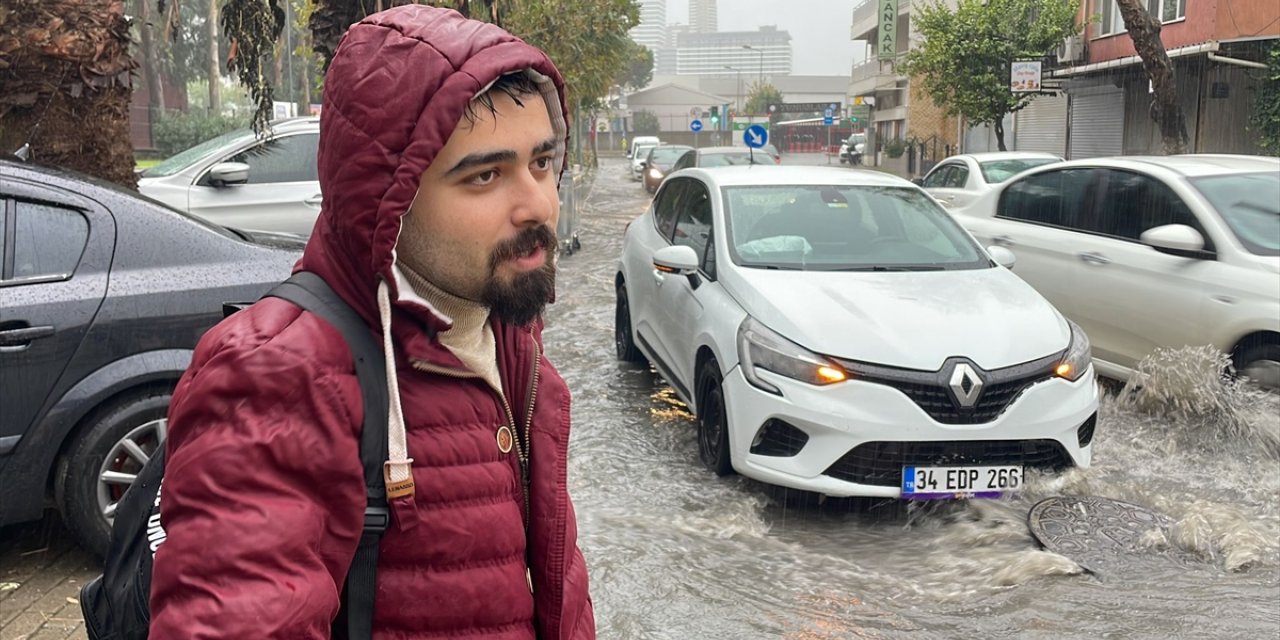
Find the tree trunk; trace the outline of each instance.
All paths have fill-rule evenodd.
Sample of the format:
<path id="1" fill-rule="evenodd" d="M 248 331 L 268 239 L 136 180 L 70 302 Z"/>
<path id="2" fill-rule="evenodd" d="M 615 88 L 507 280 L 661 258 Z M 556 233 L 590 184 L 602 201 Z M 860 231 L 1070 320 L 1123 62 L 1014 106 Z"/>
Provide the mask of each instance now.
<path id="1" fill-rule="evenodd" d="M 997 141 L 998 146 L 998 150 L 1002 152 L 1007 151 L 1004 135 L 1005 134 L 1003 126 L 1003 118 L 1000 118 L 995 121 L 993 126 Z"/>
<path id="2" fill-rule="evenodd" d="M 221 79 L 218 30 L 218 0 L 208 0 L 209 6 L 207 25 L 208 25 L 210 46 L 209 53 L 208 79 L 209 89 L 209 114 L 213 116 L 221 114 Z"/>
<path id="3" fill-rule="evenodd" d="M 154 0 L 137 0 L 143 59 L 143 67 L 148 90 L 150 112 L 153 119 L 166 111 L 163 87 L 159 64 L 159 59 L 155 39 L 155 30 L 151 15 L 151 4 Z"/>
<path id="4" fill-rule="evenodd" d="M 73 169 L 130 187 L 135 186 L 134 157 L 129 135 L 130 73 L 137 65 L 129 53 L 130 37 L 124 0 L 85 2 L 81 0 L 6 0 L 0 14 L 0 155 L 7 157 L 23 145 L 29 143 L 32 163 Z"/>
<path id="5" fill-rule="evenodd" d="M 1161 40 L 1161 22 L 1148 13 L 1138 0 L 1116 0 L 1127 31 L 1143 64 L 1144 69 L 1152 85 L 1153 99 L 1151 106 L 1151 116 L 1159 128 L 1162 138 L 1164 153 L 1168 155 L 1187 153 L 1188 149 L 1188 139 L 1184 114 L 1179 103 L 1174 69 Z"/>

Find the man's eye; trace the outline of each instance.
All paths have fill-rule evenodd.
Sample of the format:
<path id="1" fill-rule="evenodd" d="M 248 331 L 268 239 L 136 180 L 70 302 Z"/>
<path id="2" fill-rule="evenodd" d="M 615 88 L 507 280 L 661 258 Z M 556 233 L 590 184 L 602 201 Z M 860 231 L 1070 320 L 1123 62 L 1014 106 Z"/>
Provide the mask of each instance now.
<path id="1" fill-rule="evenodd" d="M 475 185 L 485 185 L 490 183 L 496 178 L 498 174 L 496 170 L 491 169 L 480 174 L 475 175 L 468 180 L 469 183 Z"/>
<path id="2" fill-rule="evenodd" d="M 543 157 L 535 160 L 535 166 L 540 170 L 548 170 L 552 168 L 553 158 L 549 157 Z"/>

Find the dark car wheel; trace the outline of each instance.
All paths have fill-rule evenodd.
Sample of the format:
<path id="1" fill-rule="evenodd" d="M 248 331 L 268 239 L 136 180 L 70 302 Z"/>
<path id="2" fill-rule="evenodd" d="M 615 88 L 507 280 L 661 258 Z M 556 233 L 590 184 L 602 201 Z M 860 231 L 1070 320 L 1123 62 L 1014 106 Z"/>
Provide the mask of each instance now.
<path id="1" fill-rule="evenodd" d="M 1248 378 L 1263 388 L 1280 391 L 1280 344 L 1260 343 L 1256 342 L 1238 350 L 1233 363 L 1236 369 L 1237 375 Z"/>
<path id="2" fill-rule="evenodd" d="M 625 284 L 619 284 L 616 291 L 615 324 L 615 340 L 616 356 L 618 360 L 626 362 L 643 362 L 644 358 L 634 341 L 629 304 Z"/>
<path id="3" fill-rule="evenodd" d="M 729 448 L 729 435 L 722 380 L 717 361 L 710 359 L 700 369 L 697 382 L 698 398 L 697 434 L 698 438 L 699 456 L 704 465 L 719 476 L 725 476 L 733 473 Z"/>
<path id="4" fill-rule="evenodd" d="M 151 390 L 129 396 L 104 407 L 93 414 L 60 461 L 56 489 L 59 508 L 70 529 L 83 546 L 100 556 L 105 555 L 116 506 L 146 462 L 162 447 L 167 434 L 166 416 L 171 397 L 168 391 Z"/>

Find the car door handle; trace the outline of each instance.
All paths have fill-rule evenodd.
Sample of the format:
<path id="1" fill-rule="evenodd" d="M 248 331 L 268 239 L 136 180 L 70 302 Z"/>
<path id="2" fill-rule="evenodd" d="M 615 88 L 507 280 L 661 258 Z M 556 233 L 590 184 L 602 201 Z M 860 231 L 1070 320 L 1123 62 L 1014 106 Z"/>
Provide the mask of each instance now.
<path id="1" fill-rule="evenodd" d="M 993 243 L 996 245 L 1006 247 L 1012 246 L 1015 244 L 1012 238 L 1006 235 L 997 235 L 992 238 Z"/>
<path id="2" fill-rule="evenodd" d="M 322 194 L 317 194 L 313 196 L 305 199 L 304 198 L 303 202 L 308 205 L 313 206 L 321 206 L 323 199 Z"/>
<path id="3" fill-rule="evenodd" d="M 53 326 L 24 326 L 15 328 L 0 330 L 0 351 L 19 351 L 29 346 L 32 341 L 41 338 L 53 336 L 56 332 Z"/>
<path id="4" fill-rule="evenodd" d="M 1086 263 L 1098 265 L 1108 265 L 1111 261 L 1100 253 L 1094 252 L 1080 252 L 1076 254 L 1079 259 Z"/>
<path id="5" fill-rule="evenodd" d="M 656 269 L 655 268 L 652 272 L 656 286 L 661 287 L 665 281 L 664 273 Z"/>

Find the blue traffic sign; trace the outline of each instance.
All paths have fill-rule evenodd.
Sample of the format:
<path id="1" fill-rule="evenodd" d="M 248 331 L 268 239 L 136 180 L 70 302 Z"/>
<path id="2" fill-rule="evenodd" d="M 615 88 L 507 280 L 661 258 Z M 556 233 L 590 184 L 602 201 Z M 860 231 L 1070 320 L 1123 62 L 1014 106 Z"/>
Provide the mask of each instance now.
<path id="1" fill-rule="evenodd" d="M 702 130 L 703 126 L 701 119 L 693 119 L 690 124 L 690 128 L 692 132 L 696 133 Z"/>
<path id="2" fill-rule="evenodd" d="M 768 142 L 768 130 L 759 124 L 755 124 L 747 128 L 744 132 L 744 141 L 746 145 L 751 148 L 762 148 Z"/>
<path id="3" fill-rule="evenodd" d="M 833 120 L 832 116 L 828 115 L 824 117 L 823 125 L 829 126 L 833 124 Z"/>

